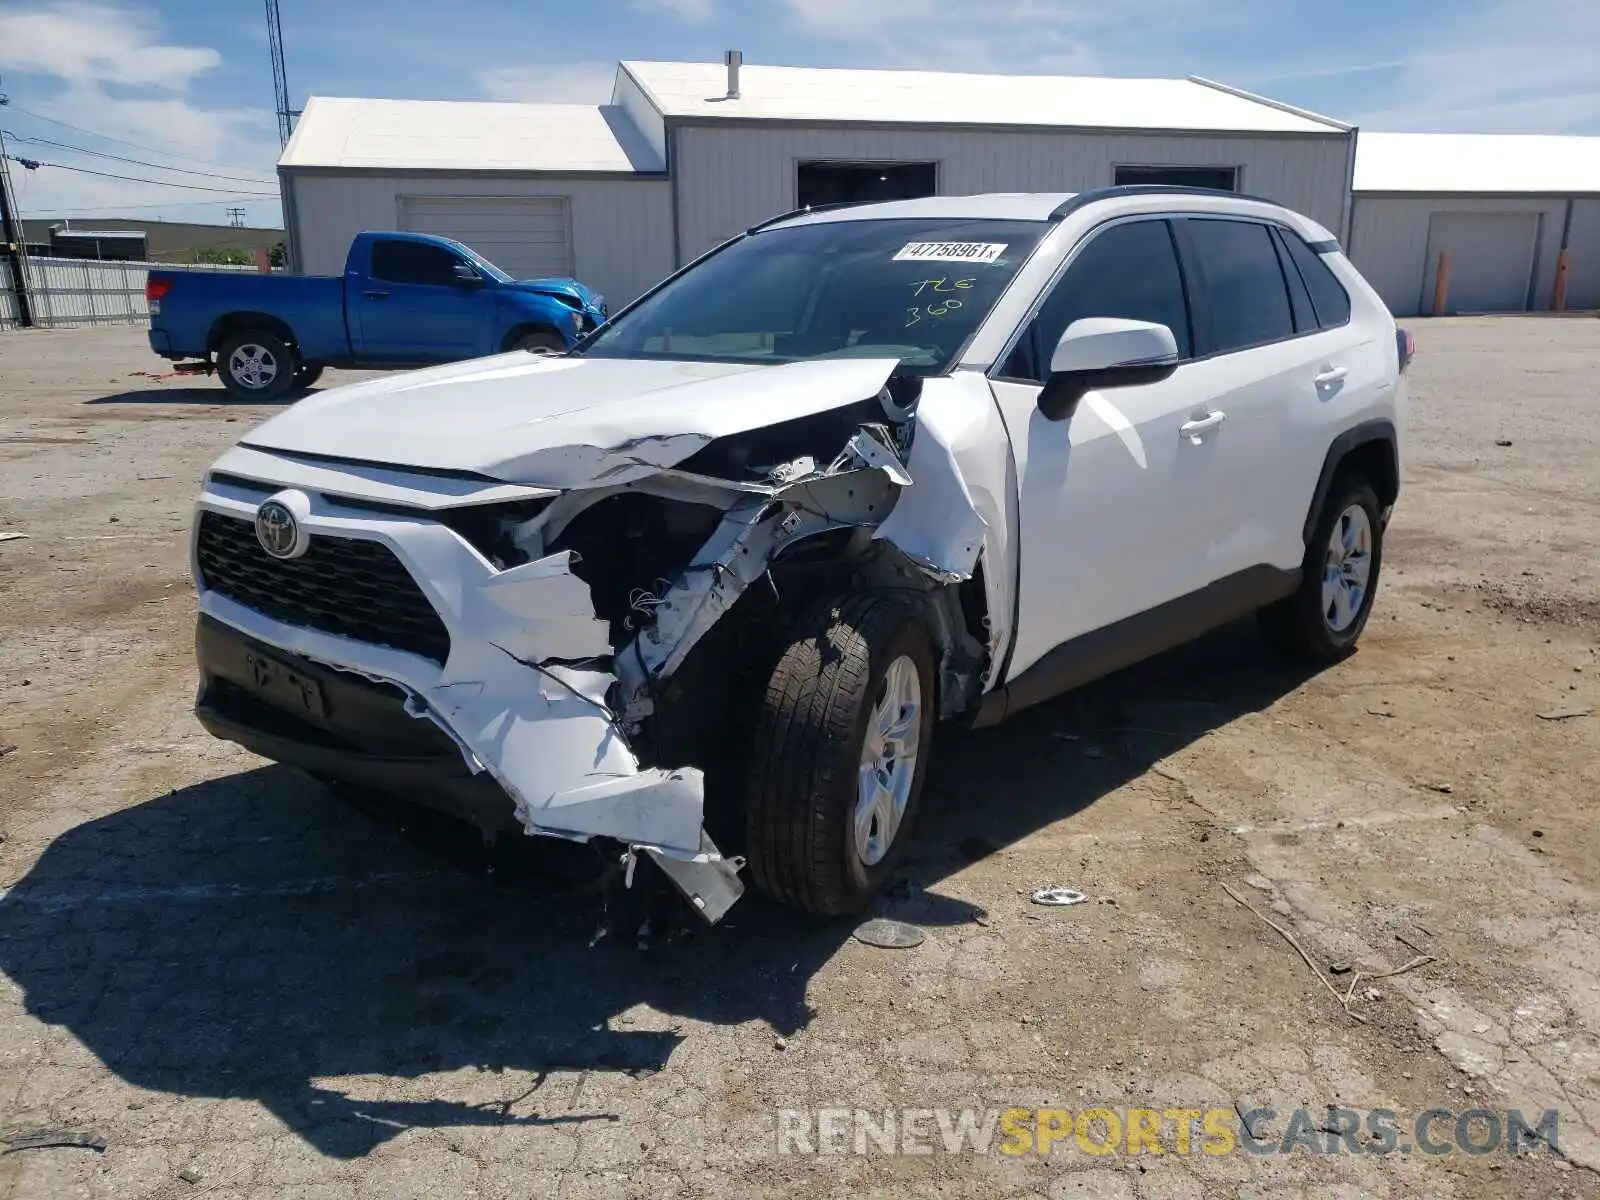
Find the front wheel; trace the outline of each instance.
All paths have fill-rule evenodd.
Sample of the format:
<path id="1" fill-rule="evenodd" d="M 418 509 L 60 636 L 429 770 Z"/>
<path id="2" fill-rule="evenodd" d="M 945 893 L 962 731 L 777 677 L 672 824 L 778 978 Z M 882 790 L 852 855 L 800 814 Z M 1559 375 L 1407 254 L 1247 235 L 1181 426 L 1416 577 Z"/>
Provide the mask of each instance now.
<path id="1" fill-rule="evenodd" d="M 260 402 L 277 400 L 293 389 L 299 365 L 295 352 L 279 336 L 262 330 L 249 330 L 229 336 L 217 350 L 217 369 L 226 390 L 236 399 Z"/>
<path id="2" fill-rule="evenodd" d="M 859 911 L 890 878 L 916 814 L 932 743 L 935 710 L 934 655 L 928 632 L 902 601 L 871 594 L 846 598 L 814 611 L 781 655 L 762 698 L 746 790 L 746 853 L 755 886 L 777 901 L 821 916 Z"/>
<path id="3" fill-rule="evenodd" d="M 1383 529 L 1379 499 L 1370 483 L 1363 477 L 1347 476 L 1334 480 L 1303 560 L 1301 584 L 1293 595 L 1260 611 L 1259 622 L 1270 643 L 1289 656 L 1316 663 L 1332 663 L 1352 652 L 1368 620 L 1378 584 L 1381 565 Z"/>
<path id="4" fill-rule="evenodd" d="M 523 350 L 540 355 L 557 355 L 565 352 L 566 347 L 560 336 L 552 331 L 544 330 L 533 330 L 518 335 L 512 339 L 509 350 Z"/>

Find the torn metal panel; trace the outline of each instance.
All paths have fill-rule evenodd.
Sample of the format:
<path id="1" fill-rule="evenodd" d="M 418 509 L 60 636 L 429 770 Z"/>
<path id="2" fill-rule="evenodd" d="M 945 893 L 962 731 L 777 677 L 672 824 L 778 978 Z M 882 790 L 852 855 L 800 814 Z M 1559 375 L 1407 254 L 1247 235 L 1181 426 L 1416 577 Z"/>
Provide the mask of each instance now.
<path id="1" fill-rule="evenodd" d="M 906 466 L 914 482 L 901 496 L 888 518 L 878 527 L 873 537 L 891 542 L 937 581 L 952 582 L 972 577 L 980 556 L 990 564 L 1010 564 L 1014 522 L 1012 507 L 1015 471 L 1004 426 L 983 375 L 960 371 L 949 377 L 926 380 L 919 402 L 914 437 Z M 983 572 L 991 651 L 1008 637 L 1015 582 L 1005 569 L 993 569 Z M 999 658 L 992 654 L 991 675 Z"/>
<path id="2" fill-rule="evenodd" d="M 894 359 L 828 359 L 773 365 L 692 362 L 655 359 L 543 358 L 517 354 L 384 377 L 309 397 L 250 432 L 246 444 L 262 449 L 369 463 L 399 463 L 560 490 L 624 482 L 679 463 L 713 440 L 842 408 L 879 394 L 897 365 Z"/>
<path id="3" fill-rule="evenodd" d="M 567 551 L 505 570 L 488 578 L 478 589 L 499 611 L 515 619 L 508 627 L 495 631 L 499 636 L 491 639 L 519 659 L 539 661 L 551 658 L 573 659 L 603 656 L 611 652 L 608 624 L 595 616 L 587 585 L 571 573 L 574 553 Z"/>

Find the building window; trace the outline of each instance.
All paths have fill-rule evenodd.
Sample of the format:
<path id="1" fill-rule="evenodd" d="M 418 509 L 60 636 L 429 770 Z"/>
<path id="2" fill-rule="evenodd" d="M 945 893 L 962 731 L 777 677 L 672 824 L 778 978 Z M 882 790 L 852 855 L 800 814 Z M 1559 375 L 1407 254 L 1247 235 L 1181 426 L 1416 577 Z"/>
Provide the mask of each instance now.
<path id="1" fill-rule="evenodd" d="M 1116 166 L 1114 176 L 1115 185 L 1139 185 L 1144 184 L 1175 185 L 1229 191 L 1237 191 L 1238 167 L 1132 166 Z"/>
<path id="2" fill-rule="evenodd" d="M 801 162 L 798 167 L 797 199 L 801 207 L 838 203 L 859 203 L 917 198 L 936 194 L 936 163 L 873 164 L 838 162 Z"/>

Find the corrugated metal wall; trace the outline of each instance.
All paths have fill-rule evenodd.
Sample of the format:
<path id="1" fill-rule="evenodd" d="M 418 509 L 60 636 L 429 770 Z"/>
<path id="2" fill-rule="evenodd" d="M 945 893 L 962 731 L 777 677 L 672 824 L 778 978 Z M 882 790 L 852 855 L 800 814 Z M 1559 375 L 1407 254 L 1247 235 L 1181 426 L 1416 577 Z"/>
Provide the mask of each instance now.
<path id="1" fill-rule="evenodd" d="M 144 287 L 149 270 L 180 271 L 255 271 L 254 266 L 180 265 L 162 262 L 97 260 L 29 257 L 25 269 L 32 320 L 38 327 L 65 327 L 94 324 L 139 324 L 149 319 Z M 0 329 L 20 325 L 9 263 L 0 261 Z"/>
<path id="2" fill-rule="evenodd" d="M 292 196 L 286 208 L 296 225 L 298 269 L 306 274 L 341 274 L 350 240 L 364 230 L 399 229 L 401 196 L 469 197 L 564 196 L 570 198 L 575 276 L 604 293 L 614 310 L 672 270 L 671 199 L 666 180 L 595 180 L 505 175 L 483 176 L 424 176 L 357 171 L 335 173 L 288 171 Z"/>
<path id="3" fill-rule="evenodd" d="M 802 160 L 937 161 L 941 194 L 967 194 L 992 191 L 1074 191 L 1113 184 L 1116 165 L 1241 166 L 1240 188 L 1303 212 L 1336 232 L 1341 228 L 1347 187 L 1348 137 L 1245 137 L 1037 132 L 690 126 L 678 129 L 673 171 L 677 181 L 682 257 L 685 261 L 755 223 L 796 206 L 796 165 Z"/>
<path id="4" fill-rule="evenodd" d="M 1569 309 L 1600 309 L 1600 198 L 1574 199 L 1570 236 L 1567 305 Z"/>
<path id="5" fill-rule="evenodd" d="M 1534 309 L 1548 309 L 1567 202 L 1563 199 L 1536 199 L 1509 197 L 1412 197 L 1356 195 L 1349 250 L 1353 262 L 1397 316 L 1416 315 L 1431 307 L 1435 267 L 1428 260 L 1429 229 L 1434 213 L 1537 214 L 1541 219 L 1532 273 Z M 1569 306 L 1576 305 L 1569 288 Z"/>

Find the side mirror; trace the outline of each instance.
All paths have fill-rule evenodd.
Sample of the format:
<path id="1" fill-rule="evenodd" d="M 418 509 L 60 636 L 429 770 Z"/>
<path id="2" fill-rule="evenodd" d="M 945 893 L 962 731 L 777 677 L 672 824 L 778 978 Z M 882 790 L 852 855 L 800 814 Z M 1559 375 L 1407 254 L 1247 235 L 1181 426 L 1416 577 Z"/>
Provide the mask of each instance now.
<path id="1" fill-rule="evenodd" d="M 467 286 L 474 286 L 482 283 L 482 276 L 469 264 L 462 262 L 457 262 L 453 268 L 454 277 L 458 283 Z"/>
<path id="2" fill-rule="evenodd" d="M 1049 420 L 1061 420 L 1067 416 L 1087 391 L 1159 381 L 1175 372 L 1179 359 L 1175 336 L 1166 325 L 1116 318 L 1084 318 L 1076 321 L 1066 329 L 1051 355 L 1049 378 L 1038 400 L 1040 410 Z"/>

